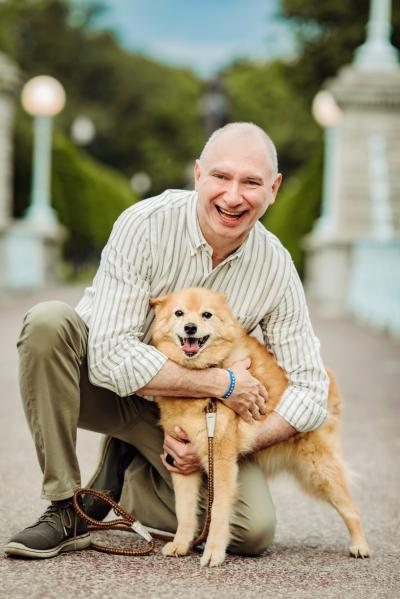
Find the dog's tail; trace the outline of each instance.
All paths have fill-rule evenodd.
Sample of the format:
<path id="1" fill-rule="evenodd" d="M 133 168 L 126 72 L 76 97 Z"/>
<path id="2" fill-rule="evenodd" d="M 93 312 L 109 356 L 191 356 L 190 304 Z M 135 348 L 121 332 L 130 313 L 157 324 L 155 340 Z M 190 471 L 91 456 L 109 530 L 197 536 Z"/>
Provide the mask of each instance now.
<path id="1" fill-rule="evenodd" d="M 340 416 L 341 412 L 342 402 L 342 396 L 336 381 L 333 371 L 329 368 L 327 368 L 327 373 L 329 378 L 329 382 L 328 407 L 329 413 L 335 416 Z"/>

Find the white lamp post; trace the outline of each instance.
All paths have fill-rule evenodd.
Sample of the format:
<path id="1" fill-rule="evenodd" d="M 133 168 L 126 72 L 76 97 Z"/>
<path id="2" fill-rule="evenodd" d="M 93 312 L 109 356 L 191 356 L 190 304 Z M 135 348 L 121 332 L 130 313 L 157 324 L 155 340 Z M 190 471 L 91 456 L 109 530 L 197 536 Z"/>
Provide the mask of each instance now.
<path id="1" fill-rule="evenodd" d="M 324 164 L 323 181 L 322 204 L 321 215 L 316 224 L 315 229 L 318 233 L 329 235 L 335 230 L 335 220 L 334 207 L 338 182 L 338 171 L 336 163 L 338 155 L 338 132 L 337 127 L 342 117 L 342 112 L 336 103 L 332 94 L 326 90 L 322 90 L 316 94 L 312 104 L 312 113 L 316 122 L 324 128 Z"/>
<path id="2" fill-rule="evenodd" d="M 57 278 L 57 270 L 60 259 L 62 243 L 65 237 L 65 230 L 57 221 L 56 213 L 50 206 L 51 135 L 52 129 L 52 117 L 61 111 L 65 102 L 65 92 L 60 83 L 51 77 L 42 76 L 31 79 L 22 90 L 22 103 L 25 110 L 34 117 L 34 140 L 31 195 L 30 204 L 23 219 L 14 221 L 8 230 L 5 242 L 5 283 L 7 287 L 17 289 L 27 289 L 38 288 L 54 282 Z"/>
<path id="3" fill-rule="evenodd" d="M 51 146 L 52 130 L 52 118 L 63 109 L 65 102 L 65 91 L 61 84 L 54 78 L 47 76 L 38 76 L 28 81 L 22 90 L 22 104 L 25 110 L 34 117 L 34 139 L 33 158 L 31 200 L 24 219 L 41 228 L 54 227 L 57 223 L 57 217 L 55 211 L 51 208 L 50 201 Z"/>

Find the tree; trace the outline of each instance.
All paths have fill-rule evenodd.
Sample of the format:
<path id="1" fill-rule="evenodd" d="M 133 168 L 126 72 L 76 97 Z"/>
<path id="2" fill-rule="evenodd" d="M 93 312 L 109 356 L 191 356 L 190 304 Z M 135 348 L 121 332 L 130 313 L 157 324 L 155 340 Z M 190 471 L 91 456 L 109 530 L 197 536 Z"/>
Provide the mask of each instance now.
<path id="1" fill-rule="evenodd" d="M 112 32 L 90 30 L 90 23 L 100 6 L 80 7 L 80 19 L 74 17 L 74 5 L 66 0 L 32 0 L 28 3 L 13 0 L 4 5 L 0 3 L 0 19 L 4 33 L 0 34 L 0 49 L 9 53 L 20 66 L 26 79 L 34 75 L 46 73 L 59 79 L 67 90 L 67 106 L 57 120 L 65 135 L 69 134 L 72 121 L 79 114 L 85 114 L 94 121 L 98 135 L 86 149 L 92 156 L 122 171 L 129 177 L 136 171 L 147 171 L 153 182 L 151 193 L 156 193 L 165 188 L 186 185 L 187 162 L 196 157 L 204 140 L 201 124 L 199 101 L 203 87 L 202 82 L 189 70 L 170 67 L 120 48 Z"/>
<path id="2" fill-rule="evenodd" d="M 351 62 L 353 58 L 355 49 L 366 40 L 366 28 L 368 20 L 370 0 L 360 0 L 349 2 L 337 2 L 333 0 L 326 0 L 319 2 L 312 0 L 282 0 L 282 15 L 291 22 L 296 33 L 299 50 L 293 82 L 297 89 L 311 100 L 313 96 L 327 78 L 335 76 L 340 67 Z M 392 2 L 392 42 L 395 46 L 400 47 L 400 6 L 399 2 Z"/>

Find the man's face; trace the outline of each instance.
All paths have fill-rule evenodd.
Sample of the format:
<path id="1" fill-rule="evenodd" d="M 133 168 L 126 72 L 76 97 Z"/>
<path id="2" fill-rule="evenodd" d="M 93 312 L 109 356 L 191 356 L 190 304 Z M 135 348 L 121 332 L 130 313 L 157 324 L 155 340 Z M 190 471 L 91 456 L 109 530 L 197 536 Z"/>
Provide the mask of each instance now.
<path id="1" fill-rule="evenodd" d="M 229 240 L 240 245 L 244 240 L 256 222 L 264 213 L 269 205 L 274 202 L 282 177 L 279 173 L 274 179 L 265 142 L 257 133 L 227 132 L 216 139 L 206 153 L 202 161 L 196 161 L 195 170 L 195 182 L 198 193 L 198 203 L 197 207 L 200 226 L 207 241 L 214 247 Z"/>

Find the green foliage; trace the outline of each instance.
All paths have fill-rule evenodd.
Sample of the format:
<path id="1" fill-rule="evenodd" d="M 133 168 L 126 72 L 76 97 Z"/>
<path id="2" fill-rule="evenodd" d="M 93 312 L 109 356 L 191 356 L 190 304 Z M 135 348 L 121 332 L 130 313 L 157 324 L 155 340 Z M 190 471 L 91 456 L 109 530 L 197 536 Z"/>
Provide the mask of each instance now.
<path id="1" fill-rule="evenodd" d="M 290 253 L 299 273 L 303 274 L 304 258 L 301 246 L 301 241 L 304 236 L 311 231 L 314 220 L 319 216 L 320 210 L 322 179 L 322 148 L 320 148 L 309 161 L 290 178 L 287 183 L 283 182 L 276 201 L 268 210 L 262 220 L 267 229 L 277 236 Z"/>
<path id="2" fill-rule="evenodd" d="M 56 132 L 53 145 L 52 186 L 52 202 L 62 224 L 67 228 L 69 235 L 65 248 L 66 258 L 76 262 L 87 260 L 98 254 L 108 238 L 113 223 L 122 211 L 137 200 L 127 180 L 119 173 L 98 163 L 67 140 L 61 132 Z M 22 116 L 17 121 L 15 150 L 17 159 L 16 163 L 15 178 L 19 201 L 15 206 L 16 216 L 21 216 L 28 205 L 31 155 L 32 149 L 31 124 L 27 118 Z"/>

